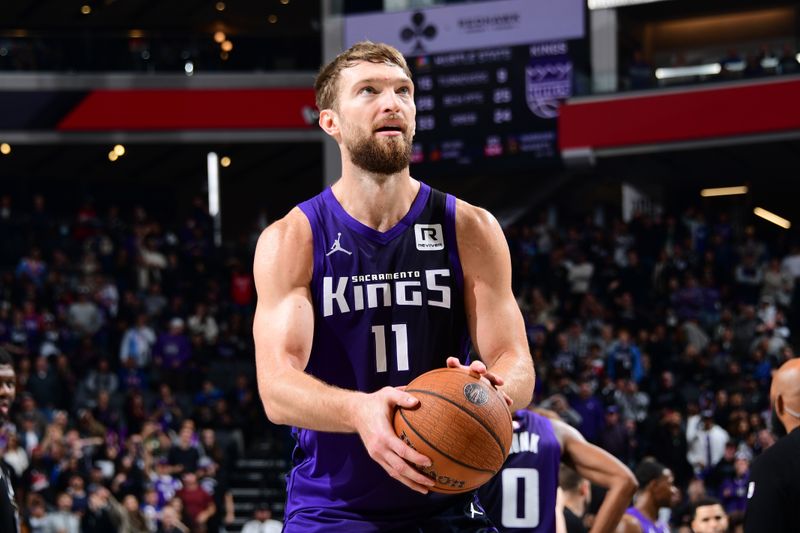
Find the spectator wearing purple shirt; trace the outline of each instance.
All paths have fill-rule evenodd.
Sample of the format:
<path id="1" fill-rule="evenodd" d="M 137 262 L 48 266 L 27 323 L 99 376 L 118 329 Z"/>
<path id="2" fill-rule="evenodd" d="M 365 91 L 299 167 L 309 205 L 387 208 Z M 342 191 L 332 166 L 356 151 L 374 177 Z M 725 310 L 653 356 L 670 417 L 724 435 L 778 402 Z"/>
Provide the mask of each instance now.
<path id="1" fill-rule="evenodd" d="M 723 481 L 720 488 L 720 495 L 725 509 L 734 523 L 743 516 L 747 505 L 747 496 L 750 473 L 750 459 L 747 453 L 739 452 L 736 456 L 734 464 L 735 474 L 734 478 L 728 478 Z"/>
<path id="2" fill-rule="evenodd" d="M 597 397 L 592 394 L 592 385 L 591 380 L 585 378 L 580 382 L 578 393 L 570 398 L 570 404 L 574 410 L 583 417 L 581 423 L 578 429 L 589 442 L 596 443 L 603 428 L 605 423 L 604 410 L 602 403 Z"/>
<path id="3" fill-rule="evenodd" d="M 160 335 L 154 348 L 154 358 L 157 366 L 162 369 L 166 381 L 177 388 L 182 389 L 185 381 L 185 371 L 192 354 L 190 339 L 184 333 L 184 320 L 176 317 L 169 322 L 169 331 Z"/>

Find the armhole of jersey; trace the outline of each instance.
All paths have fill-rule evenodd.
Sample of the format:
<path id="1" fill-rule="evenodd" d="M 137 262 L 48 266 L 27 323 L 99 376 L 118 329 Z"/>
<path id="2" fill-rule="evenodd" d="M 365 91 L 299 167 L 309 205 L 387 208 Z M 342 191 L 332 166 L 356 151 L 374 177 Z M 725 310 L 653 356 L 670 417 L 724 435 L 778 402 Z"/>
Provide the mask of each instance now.
<path id="1" fill-rule="evenodd" d="M 456 229 L 456 198 L 448 193 L 446 199 L 445 231 L 447 240 L 450 243 L 449 248 L 449 258 L 455 274 L 457 286 L 463 294 L 464 288 L 464 280 L 462 267 L 459 256 Z"/>
<path id="2" fill-rule="evenodd" d="M 315 287 L 319 274 L 322 270 L 322 254 L 318 252 L 325 249 L 322 245 L 321 238 L 316 228 L 319 227 L 319 220 L 317 214 L 317 207 L 311 199 L 300 204 L 297 206 L 306 217 L 310 225 L 312 236 L 312 271 L 311 288 Z"/>

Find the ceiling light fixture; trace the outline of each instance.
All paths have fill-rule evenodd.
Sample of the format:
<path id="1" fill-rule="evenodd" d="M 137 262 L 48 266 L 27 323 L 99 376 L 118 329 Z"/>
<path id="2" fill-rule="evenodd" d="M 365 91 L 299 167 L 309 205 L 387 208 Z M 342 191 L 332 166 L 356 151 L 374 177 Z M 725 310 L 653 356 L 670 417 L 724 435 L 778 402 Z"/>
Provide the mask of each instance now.
<path id="1" fill-rule="evenodd" d="M 776 214 L 762 208 L 756 207 L 753 211 L 755 215 L 760 217 L 776 225 L 785 229 L 790 229 L 791 225 L 790 221 Z"/>
<path id="2" fill-rule="evenodd" d="M 731 187 L 710 188 L 702 189 L 700 193 L 701 197 L 714 197 L 719 196 L 740 195 L 747 194 L 748 190 L 748 186 L 729 186 Z"/>

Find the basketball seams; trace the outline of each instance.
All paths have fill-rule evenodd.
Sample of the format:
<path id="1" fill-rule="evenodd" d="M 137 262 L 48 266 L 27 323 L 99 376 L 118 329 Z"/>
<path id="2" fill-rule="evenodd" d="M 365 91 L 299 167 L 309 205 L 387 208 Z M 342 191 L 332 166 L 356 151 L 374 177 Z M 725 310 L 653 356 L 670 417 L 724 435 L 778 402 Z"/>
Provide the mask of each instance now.
<path id="1" fill-rule="evenodd" d="M 502 441 L 496 433 L 482 420 L 473 414 L 470 410 L 466 409 L 461 405 L 442 395 L 428 390 L 412 389 L 407 389 L 406 392 L 411 393 L 418 393 L 430 395 L 442 400 L 458 408 L 480 424 L 494 440 L 500 450 L 500 454 L 502 457 L 506 457 L 507 451 L 503 447 Z M 400 409 L 401 417 L 402 415 L 402 409 Z M 406 420 L 404 415 L 402 419 Z"/>
<path id="2" fill-rule="evenodd" d="M 441 450 L 435 446 L 417 431 L 417 430 L 406 417 L 403 409 L 399 409 L 399 413 L 406 426 L 430 448 L 443 456 L 453 462 L 468 469 L 492 474 L 496 474 L 497 470 L 485 469 L 481 468 L 462 462 Z"/>

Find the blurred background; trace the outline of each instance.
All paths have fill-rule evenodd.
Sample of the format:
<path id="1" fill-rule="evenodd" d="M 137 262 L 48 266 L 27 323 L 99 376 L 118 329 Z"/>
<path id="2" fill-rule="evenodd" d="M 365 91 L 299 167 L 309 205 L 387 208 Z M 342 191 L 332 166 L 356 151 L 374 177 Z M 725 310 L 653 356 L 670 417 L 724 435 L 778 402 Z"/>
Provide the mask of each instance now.
<path id="1" fill-rule="evenodd" d="M 704 493 L 720 496 L 735 519 L 742 514 L 749 461 L 771 443 L 767 395 L 771 370 L 794 355 L 800 318 L 797 180 L 800 175 L 800 5 L 789 1 L 701 0 L 382 0 L 12 0 L 0 12 L 0 341 L 15 357 L 20 385 L 12 422 L 0 430 L 0 447 L 17 476 L 29 532 L 61 518 L 92 532 L 123 519 L 149 532 L 179 516 L 192 530 L 237 531 L 258 512 L 281 519 L 292 437 L 265 419 L 255 387 L 251 328 L 255 297 L 250 263 L 260 230 L 338 178 L 338 148 L 318 129 L 312 84 L 319 66 L 359 39 L 389 42 L 406 54 L 416 82 L 417 126 L 411 175 L 493 211 L 505 229 L 514 262 L 514 287 L 526 322 L 538 376 L 536 398 L 631 466 L 652 455 L 673 468 L 682 495 L 670 514 L 676 531 L 684 526 L 687 504 Z"/>

